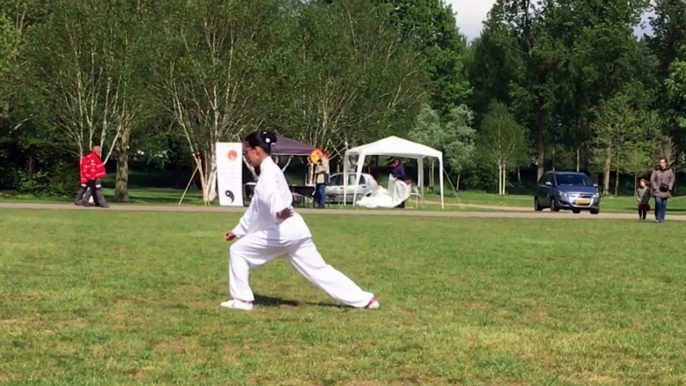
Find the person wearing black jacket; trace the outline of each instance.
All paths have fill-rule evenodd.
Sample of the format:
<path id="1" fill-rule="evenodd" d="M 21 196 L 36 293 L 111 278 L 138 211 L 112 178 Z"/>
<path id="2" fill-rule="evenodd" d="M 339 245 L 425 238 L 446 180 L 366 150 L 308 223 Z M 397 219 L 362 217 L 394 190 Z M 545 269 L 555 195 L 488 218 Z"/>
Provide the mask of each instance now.
<path id="1" fill-rule="evenodd" d="M 404 167 L 399 159 L 394 159 L 392 165 L 393 169 L 392 172 L 392 176 L 398 180 L 402 181 L 406 181 L 406 179 Z M 402 203 L 397 206 L 397 208 L 405 208 L 405 202 L 403 201 Z"/>

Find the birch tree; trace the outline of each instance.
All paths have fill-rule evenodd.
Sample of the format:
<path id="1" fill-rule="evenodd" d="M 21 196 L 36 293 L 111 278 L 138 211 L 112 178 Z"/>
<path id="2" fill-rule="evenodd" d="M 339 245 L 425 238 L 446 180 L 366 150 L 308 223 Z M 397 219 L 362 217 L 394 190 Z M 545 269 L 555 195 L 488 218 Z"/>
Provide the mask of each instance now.
<path id="1" fill-rule="evenodd" d="M 0 0 L 0 128 L 4 122 L 9 123 L 12 106 L 17 91 L 22 89 L 21 74 L 24 63 L 21 53 L 24 46 L 26 35 L 29 28 L 43 19 L 48 10 L 49 0 Z M 24 117 L 17 122 L 13 122 L 10 126 L 10 133 L 19 128 L 31 118 Z"/>
<path id="2" fill-rule="evenodd" d="M 447 137 L 443 150 L 444 156 L 452 172 L 457 174 L 457 181 L 454 188 L 459 192 L 460 178 L 463 171 L 474 164 L 474 157 L 476 149 L 476 130 L 472 127 L 474 116 L 471 110 L 466 105 L 462 105 L 452 109 L 446 117 L 445 130 Z"/>
<path id="3" fill-rule="evenodd" d="M 510 113 L 505 105 L 500 102 L 494 102 L 491 105 L 481 124 L 481 129 L 478 134 L 478 139 L 479 149 L 487 161 L 492 163 L 498 169 L 498 194 L 502 195 L 506 194 L 507 182 L 507 173 L 521 164 L 522 160 L 526 158 L 526 137 L 523 127 L 518 124 Z"/>
<path id="4" fill-rule="evenodd" d="M 442 148 L 446 137 L 445 128 L 440 119 L 438 112 L 432 108 L 429 104 L 424 104 L 421 109 L 419 114 L 416 119 L 414 127 L 409 131 L 408 136 L 410 140 L 437 149 Z M 435 183 L 435 160 L 431 158 L 429 166 L 429 188 L 433 188 Z"/>
<path id="5" fill-rule="evenodd" d="M 422 70 L 419 55 L 409 47 L 398 43 L 399 35 L 391 24 L 388 7 L 376 5 L 366 0 L 343 0 L 328 4 L 324 2 L 310 2 L 300 12 L 294 40 L 300 43 L 294 48 L 292 60 L 294 73 L 285 93 L 293 96 L 286 101 L 289 130 L 299 139 L 316 146 L 326 148 L 334 152 L 350 144 L 377 139 L 391 133 L 406 132 L 411 126 L 422 102 L 427 98 L 424 88 L 426 78 Z"/>
<path id="6" fill-rule="evenodd" d="M 473 120 L 473 114 L 465 105 L 451 109 L 442 122 L 437 111 L 433 110 L 429 105 L 425 103 L 417 117 L 415 125 L 408 135 L 411 140 L 442 151 L 445 162 L 452 172 L 458 174 L 456 187 L 459 191 L 460 176 L 462 171 L 473 163 L 473 159 L 475 148 L 475 137 L 476 131 L 471 127 Z M 435 186 L 435 159 L 430 160 L 429 181 L 429 187 Z"/>
<path id="7" fill-rule="evenodd" d="M 654 113 L 642 110 L 630 93 L 621 92 L 611 99 L 602 103 L 597 110 L 597 118 L 592 127 L 595 137 L 594 141 L 597 155 L 597 163 L 601 164 L 604 173 L 603 184 L 603 194 L 610 194 L 610 174 L 615 171 L 615 181 L 614 194 L 618 195 L 620 172 L 628 172 L 634 175 L 634 180 L 646 164 L 651 164 L 646 158 L 650 158 L 661 137 L 658 127 L 658 120 Z"/>
<path id="8" fill-rule="evenodd" d="M 81 157 L 95 145 L 103 147 L 103 162 L 107 163 L 114 150 L 114 146 L 129 121 L 134 110 L 126 93 L 128 74 L 117 71 L 119 52 L 122 35 L 114 14 L 117 3 L 92 0 L 56 0 L 47 21 L 31 30 L 27 50 L 33 76 L 31 85 L 42 98 L 44 110 L 42 114 L 73 141 L 75 153 Z"/>
<path id="9" fill-rule="evenodd" d="M 272 42 L 278 38 L 277 24 L 280 19 L 279 10 L 279 1 L 271 0 L 257 2 L 238 0 L 171 0 L 164 3 L 160 26 L 165 46 L 162 55 L 162 65 L 158 74 L 164 99 L 163 104 L 184 136 L 192 154 L 202 154 L 194 159 L 200 175 L 204 201 L 208 203 L 216 197 L 216 164 L 215 143 L 219 141 L 239 141 L 244 134 L 263 127 L 263 119 L 260 115 L 259 93 L 264 91 L 265 78 L 263 72 L 275 47 Z"/>

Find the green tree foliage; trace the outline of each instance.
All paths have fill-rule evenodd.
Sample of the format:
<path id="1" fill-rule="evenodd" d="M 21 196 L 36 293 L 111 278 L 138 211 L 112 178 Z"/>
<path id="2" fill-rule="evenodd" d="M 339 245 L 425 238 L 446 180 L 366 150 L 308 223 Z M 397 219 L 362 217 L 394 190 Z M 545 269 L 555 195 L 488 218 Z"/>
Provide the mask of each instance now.
<path id="1" fill-rule="evenodd" d="M 6 133 L 10 134 L 21 126 L 27 121 L 27 117 L 17 117 L 11 122 L 12 108 L 17 95 L 22 93 L 22 74 L 24 61 L 22 57 L 22 51 L 25 46 L 25 36 L 29 29 L 43 19 L 48 11 L 49 0 L 0 0 L 0 134 Z"/>
<path id="2" fill-rule="evenodd" d="M 160 63 L 156 68 L 162 99 L 160 103 L 174 119 L 176 127 L 180 128 L 193 154 L 203 154 L 203 162 L 197 161 L 205 202 L 213 200 L 216 194 L 216 164 L 215 143 L 219 141 L 238 141 L 244 134 L 264 127 L 264 121 L 260 117 L 263 110 L 260 97 L 264 94 L 269 80 L 262 76 L 264 68 L 270 64 L 274 50 L 273 41 L 278 41 L 279 36 L 275 25 L 280 19 L 279 1 L 256 2 L 209 0 L 171 0 L 159 5 L 158 13 L 160 32 L 159 41 L 163 42 L 159 53 Z"/>
<path id="3" fill-rule="evenodd" d="M 443 152 L 448 166 L 452 173 L 457 174 L 457 182 L 454 188 L 459 191 L 460 179 L 462 172 L 473 166 L 476 149 L 476 130 L 473 128 L 474 116 L 471 110 L 465 104 L 452 109 L 446 118 L 445 131 L 447 136 Z"/>
<path id="4" fill-rule="evenodd" d="M 271 105 L 282 115 L 274 121 L 280 122 L 284 132 L 319 147 L 327 149 L 334 154 L 349 144 L 365 143 L 392 134 L 400 134 L 409 130 L 425 97 L 426 75 L 422 72 L 421 63 L 416 52 L 410 47 L 398 44 L 398 33 L 391 23 L 391 18 L 383 7 L 379 8 L 364 0 L 343 0 L 329 4 L 316 1 L 301 10 L 297 25 L 290 27 L 295 44 L 290 46 L 286 60 L 291 71 L 278 85 L 277 91 L 272 93 Z"/>
<path id="5" fill-rule="evenodd" d="M 214 197 L 216 179 L 214 142 L 237 140 L 252 130 L 270 130 L 326 149 L 335 158 L 350 147 L 393 135 L 405 136 L 443 151 L 449 176 L 465 177 L 469 188 L 492 188 L 496 172 L 500 193 L 506 192 L 508 173 L 516 169 L 524 187 L 549 168 L 588 171 L 595 180 L 602 172 L 608 194 L 611 174 L 618 194 L 620 176 L 641 177 L 657 156 L 666 155 L 678 171 L 686 153 L 686 3 L 680 0 L 496 0 L 480 36 L 468 45 L 455 22 L 454 11 L 441 0 L 268 0 L 256 2 L 232 0 L 0 0 L 0 187 L 36 192 L 66 192 L 78 180 L 78 156 L 95 144 L 104 145 L 106 159 L 116 160 L 116 197 L 122 201 L 128 199 L 129 158 L 134 167 L 153 167 L 186 176 L 200 165 L 200 185 L 208 202 Z M 642 14 L 652 8 L 652 36 L 636 37 L 634 31 Z M 201 164 L 192 154 L 202 153 Z"/>
<path id="6" fill-rule="evenodd" d="M 13 59 L 16 55 L 17 49 L 17 36 L 13 24 L 6 14 L 0 14 L 0 100 L 4 106 L 9 97 L 10 91 L 10 79 L 13 69 Z M 7 119 L 9 112 L 3 108 L 3 119 Z"/>
<path id="7" fill-rule="evenodd" d="M 648 37 L 649 44 L 658 62 L 658 66 L 654 74 L 660 84 L 656 88 L 657 96 L 655 100 L 655 108 L 663 119 L 665 133 L 673 138 L 676 146 L 683 152 L 686 147 L 686 133 L 681 122 L 686 115 L 686 106 L 679 98 L 675 88 L 678 83 L 679 64 L 686 60 L 683 47 L 686 42 L 686 3 L 679 0 L 655 0 L 653 8 L 654 15 L 649 22 L 652 29 L 652 37 Z"/>
<path id="8" fill-rule="evenodd" d="M 386 0 L 382 2 L 392 5 L 392 13 L 401 32 L 402 41 L 412 45 L 420 51 L 425 64 L 425 72 L 429 74 L 431 83 L 429 89 L 431 101 L 431 107 L 436 110 L 442 115 L 448 114 L 451 109 L 465 103 L 470 93 L 470 87 L 464 69 L 464 57 L 466 53 L 466 41 L 460 33 L 456 23 L 454 12 L 451 7 L 440 0 Z"/>
<path id="9" fill-rule="evenodd" d="M 452 172 L 458 176 L 458 184 L 455 188 L 459 189 L 459 177 L 461 172 L 472 165 L 475 149 L 475 137 L 476 131 L 472 128 L 473 118 L 473 113 L 464 105 L 453 108 L 442 121 L 439 114 L 428 105 L 424 105 L 419 113 L 414 128 L 407 134 L 411 140 L 442 151 L 445 164 Z M 429 178 L 429 187 L 435 186 L 435 161 L 431 159 Z"/>
<path id="10" fill-rule="evenodd" d="M 668 92 L 668 100 L 671 106 L 675 106 L 676 108 L 672 110 L 670 116 L 675 119 L 676 122 L 680 131 L 686 130 L 686 108 L 682 108 L 686 105 L 686 60 L 676 59 L 671 64 L 669 70 L 669 76 L 665 81 L 665 86 Z M 686 58 L 686 47 L 684 47 L 682 57 Z"/>
<path id="11" fill-rule="evenodd" d="M 133 55 L 127 51 L 130 37 L 126 36 L 129 27 L 118 13 L 120 9 L 115 2 L 102 2 L 89 0 L 69 1 L 56 0 L 52 5 L 52 12 L 46 22 L 33 28 L 28 38 L 26 55 L 30 67 L 27 82 L 38 101 L 39 112 L 73 143 L 75 152 L 81 157 L 93 146 L 98 145 L 104 148 L 103 162 L 107 162 L 113 151 L 115 142 L 120 136 L 129 114 L 133 114 L 135 109 L 132 105 L 136 100 L 129 95 L 128 87 L 134 80 L 125 58 Z"/>
<path id="12" fill-rule="evenodd" d="M 602 103 L 597 110 L 597 121 L 592 125 L 595 136 L 595 148 L 597 156 L 596 162 L 600 165 L 604 173 L 603 186 L 603 193 L 607 195 L 610 191 L 610 176 L 612 171 L 616 171 L 615 188 L 615 196 L 618 192 L 620 171 L 629 172 L 635 178 L 644 173 L 655 163 L 651 160 L 661 138 L 658 119 L 654 113 L 644 110 L 635 102 L 636 98 L 632 94 L 636 90 L 629 90 L 619 93 L 613 98 Z"/>
<path id="13" fill-rule="evenodd" d="M 478 151 L 483 157 L 485 162 L 488 162 L 498 170 L 498 193 L 502 195 L 506 193 L 508 172 L 513 170 L 522 165 L 526 158 L 527 149 L 525 129 L 517 123 L 515 119 L 504 104 L 500 102 L 493 102 L 489 108 L 487 113 L 482 121 L 480 130 L 478 134 Z"/>

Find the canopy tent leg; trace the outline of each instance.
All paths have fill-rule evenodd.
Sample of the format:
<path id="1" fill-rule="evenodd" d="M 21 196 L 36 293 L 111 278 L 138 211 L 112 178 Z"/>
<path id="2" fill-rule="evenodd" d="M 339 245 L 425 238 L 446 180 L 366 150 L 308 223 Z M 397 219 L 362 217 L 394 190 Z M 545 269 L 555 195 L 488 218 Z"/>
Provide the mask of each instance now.
<path id="1" fill-rule="evenodd" d="M 418 183 L 419 191 L 421 194 L 423 198 L 424 196 L 424 159 L 422 158 L 418 158 L 418 167 L 419 171 L 418 176 Z"/>
<path id="2" fill-rule="evenodd" d="M 440 175 L 439 184 L 440 182 L 440 191 L 441 205 L 442 209 L 445 209 L 444 200 L 444 173 L 443 160 L 442 155 L 439 159 Z"/>
<path id="3" fill-rule="evenodd" d="M 361 152 L 358 156 L 356 172 L 356 176 L 355 185 L 356 187 L 359 186 L 359 182 L 361 177 L 362 169 L 365 160 L 366 154 Z M 353 200 L 352 205 L 354 207 L 356 202 L 357 192 L 357 187 L 354 192 Z"/>
<path id="4" fill-rule="evenodd" d="M 344 154 L 343 159 L 343 177 L 344 181 L 343 182 L 344 189 L 343 190 L 343 206 L 347 205 L 347 197 L 348 177 L 348 173 L 350 161 L 350 157 L 348 154 Z"/>

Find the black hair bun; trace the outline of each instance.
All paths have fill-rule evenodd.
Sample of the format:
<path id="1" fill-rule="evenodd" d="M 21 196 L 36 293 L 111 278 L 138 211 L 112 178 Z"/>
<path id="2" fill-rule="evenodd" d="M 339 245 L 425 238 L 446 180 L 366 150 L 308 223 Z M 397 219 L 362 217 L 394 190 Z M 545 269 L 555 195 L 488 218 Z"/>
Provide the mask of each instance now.
<path id="1" fill-rule="evenodd" d="M 263 132 L 261 135 L 262 141 L 267 144 L 269 145 L 273 145 L 277 143 L 277 137 L 273 133 L 267 132 Z"/>

